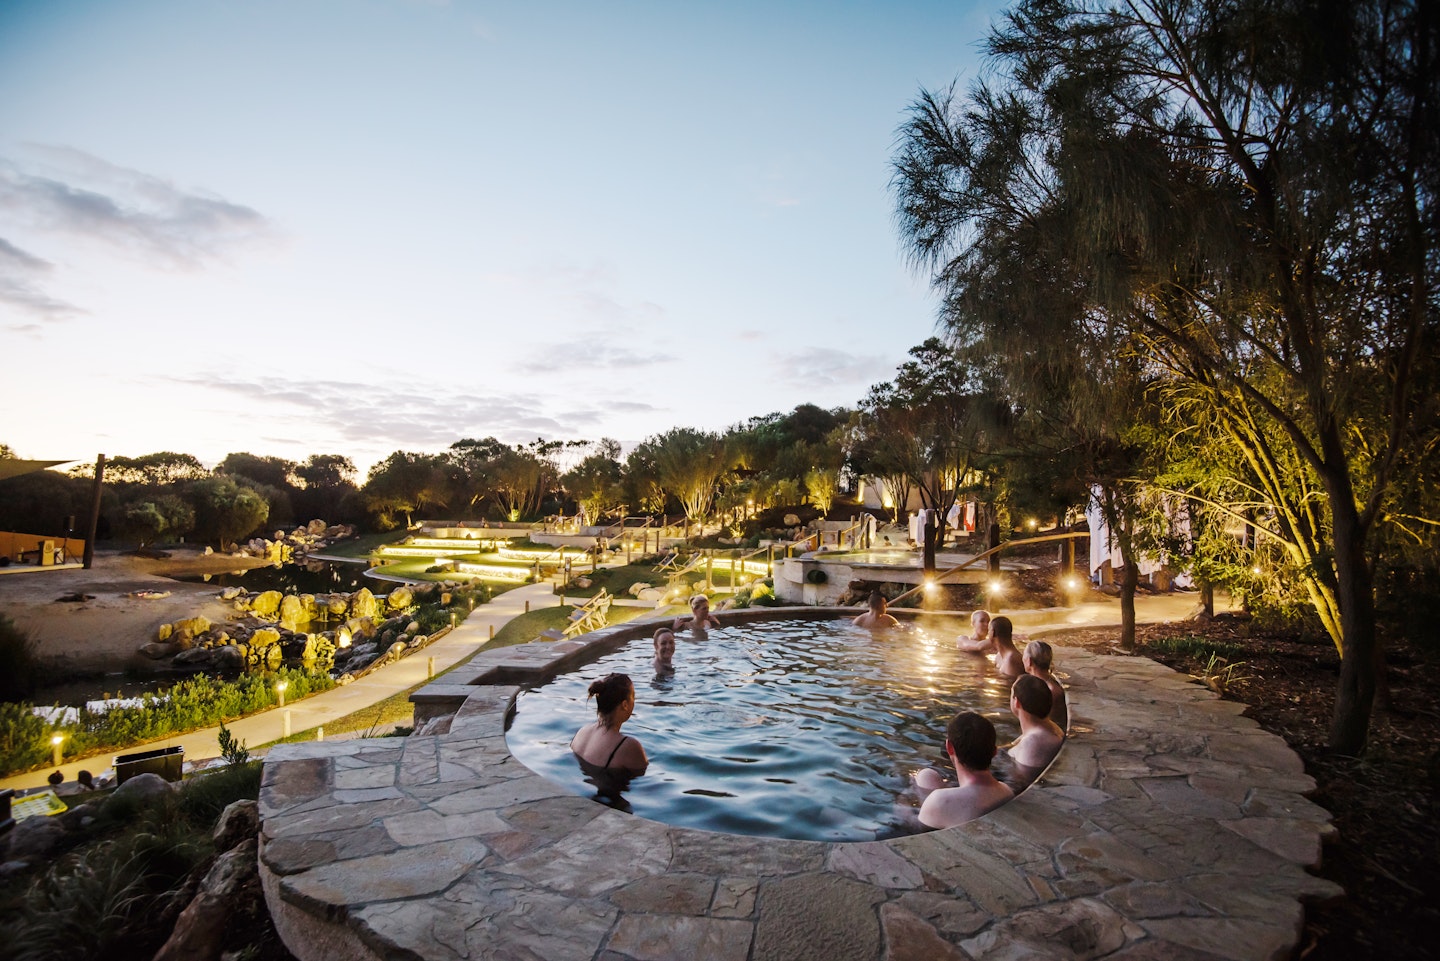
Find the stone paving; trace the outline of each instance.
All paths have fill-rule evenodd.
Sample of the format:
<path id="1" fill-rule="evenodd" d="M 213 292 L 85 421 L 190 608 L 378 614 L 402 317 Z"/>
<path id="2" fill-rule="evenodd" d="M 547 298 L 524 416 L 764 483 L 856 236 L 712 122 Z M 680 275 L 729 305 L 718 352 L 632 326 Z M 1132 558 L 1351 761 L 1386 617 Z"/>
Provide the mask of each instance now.
<path id="1" fill-rule="evenodd" d="M 926 961 L 1040 958 L 1203 961 L 1288 958 L 1301 935 L 1304 902 L 1341 896 L 1341 888 L 1308 872 L 1318 865 L 1331 816 L 1304 797 L 1315 785 L 1289 747 L 1199 684 L 1149 660 L 1056 647 L 1056 667 L 1068 676 L 1071 728 L 1062 753 L 1039 780 L 1009 805 L 964 826 L 886 841 L 835 843 L 750 838 L 672 827 L 615 811 L 548 782 L 510 756 L 504 737 L 506 715 L 520 687 L 581 664 L 654 628 L 632 622 L 572 641 L 493 650 L 415 695 L 417 724 L 434 717 L 445 734 L 282 746 L 267 758 L 261 798 L 261 872 L 273 918 L 286 945 L 298 959 L 521 959 L 525 961 L 705 961 Z M 780 611 L 743 611 L 748 620 L 795 615 Z"/>

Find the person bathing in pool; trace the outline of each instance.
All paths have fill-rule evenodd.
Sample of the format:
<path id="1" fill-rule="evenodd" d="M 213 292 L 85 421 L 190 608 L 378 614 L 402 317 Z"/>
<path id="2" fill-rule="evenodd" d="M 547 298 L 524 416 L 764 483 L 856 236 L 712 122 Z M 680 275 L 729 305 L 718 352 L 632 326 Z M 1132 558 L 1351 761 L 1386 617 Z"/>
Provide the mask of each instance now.
<path id="1" fill-rule="evenodd" d="M 1053 703 L 1051 692 L 1044 680 L 1031 674 L 1024 674 L 1013 683 L 1010 704 L 1011 710 L 1020 724 L 1021 736 L 1005 748 L 1014 764 L 1015 783 L 1019 787 L 1028 786 L 1055 757 L 1065 738 L 1064 732 L 1049 716 Z"/>
<path id="2" fill-rule="evenodd" d="M 871 591 L 868 600 L 868 610 L 852 620 L 856 626 L 870 629 L 892 627 L 897 627 L 899 622 L 896 618 L 887 613 L 888 603 L 883 594 L 878 591 Z"/>
<path id="3" fill-rule="evenodd" d="M 995 728 L 989 720 L 974 712 L 962 712 L 948 724 L 945 747 L 956 772 L 958 784 L 947 787 L 941 774 L 930 768 L 923 769 L 914 776 L 916 787 L 925 795 L 918 815 L 921 823 L 931 828 L 944 828 L 964 823 L 987 813 L 1013 797 L 1012 789 L 996 779 L 989 768 L 997 752 Z"/>
<path id="4" fill-rule="evenodd" d="M 653 667 L 657 674 L 667 674 L 674 671 L 673 660 L 676 644 L 674 633 L 670 628 L 661 627 L 656 629 L 653 636 L 654 650 L 654 656 Z"/>
<path id="5" fill-rule="evenodd" d="M 644 774 L 648 766 L 648 758 L 639 740 L 621 733 L 622 724 L 632 716 L 635 705 L 635 692 L 630 677 L 621 673 L 613 673 L 589 685 L 588 693 L 596 698 L 597 720 L 581 728 L 573 737 L 570 746 L 586 773 L 601 772 L 619 776 L 636 776 Z"/>
<path id="6" fill-rule="evenodd" d="M 956 646 L 962 651 L 981 654 L 991 654 L 995 653 L 994 643 L 990 636 L 991 615 L 985 609 L 980 609 L 973 612 L 971 617 L 972 625 L 972 635 L 959 637 Z"/>
<path id="7" fill-rule="evenodd" d="M 690 599 L 689 605 L 692 612 L 691 616 L 680 616 L 675 619 L 671 629 L 676 632 L 689 628 L 693 634 L 702 635 L 709 630 L 718 629 L 722 626 L 719 620 L 710 613 L 709 598 L 702 594 L 697 594 Z"/>

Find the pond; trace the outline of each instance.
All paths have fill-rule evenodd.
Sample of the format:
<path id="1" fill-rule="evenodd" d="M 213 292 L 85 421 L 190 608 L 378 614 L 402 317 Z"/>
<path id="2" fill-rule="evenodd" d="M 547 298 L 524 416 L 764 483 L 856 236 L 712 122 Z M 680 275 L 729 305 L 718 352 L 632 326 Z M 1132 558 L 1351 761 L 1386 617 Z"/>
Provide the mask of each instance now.
<path id="1" fill-rule="evenodd" d="M 369 564 L 363 563 L 350 564 L 313 561 L 305 564 L 288 564 L 280 567 L 268 566 L 242 571 L 213 574 L 174 576 L 174 580 L 192 583 L 204 583 L 218 587 L 241 587 L 250 592 L 275 590 L 290 594 L 350 593 L 368 587 L 373 591 L 387 592 L 393 585 L 388 582 L 381 582 L 364 576 Z"/>

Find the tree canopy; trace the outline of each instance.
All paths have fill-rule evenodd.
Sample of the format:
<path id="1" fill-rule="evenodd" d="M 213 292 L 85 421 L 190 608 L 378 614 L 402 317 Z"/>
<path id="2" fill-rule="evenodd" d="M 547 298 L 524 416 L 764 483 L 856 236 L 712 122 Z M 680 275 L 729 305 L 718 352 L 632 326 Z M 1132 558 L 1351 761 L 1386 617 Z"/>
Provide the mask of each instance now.
<path id="1" fill-rule="evenodd" d="M 1348 754 L 1363 750 L 1375 684 L 1376 647 L 1372 571 L 1375 527 L 1394 515 L 1406 472 L 1434 456 L 1437 325 L 1436 189 L 1440 184 L 1440 105 L 1436 23 L 1424 4 L 1250 0 L 1149 0 L 1113 5 L 1097 0 L 1021 0 L 989 40 L 995 75 L 968 92 L 922 93 L 902 131 L 894 182 L 901 231 L 916 262 L 929 269 L 944 298 L 942 319 L 960 340 L 983 344 L 1003 358 L 1050 353 L 1097 338 L 1136 352 L 1147 371 L 1211 411 L 1277 513 L 1268 535 L 1299 545 L 1318 611 L 1343 655 L 1331 745 Z M 1295 468 L 1311 475 L 1325 502 L 1312 517 L 1288 516 L 1280 489 Z"/>

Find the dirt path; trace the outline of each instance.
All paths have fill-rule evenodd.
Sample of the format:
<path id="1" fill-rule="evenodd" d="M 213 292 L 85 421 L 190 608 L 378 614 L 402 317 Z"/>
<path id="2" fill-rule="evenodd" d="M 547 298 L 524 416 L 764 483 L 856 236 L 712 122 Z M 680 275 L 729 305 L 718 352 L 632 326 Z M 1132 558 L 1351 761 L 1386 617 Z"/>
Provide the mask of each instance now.
<path id="1" fill-rule="evenodd" d="M 234 617 L 233 607 L 217 599 L 215 586 L 171 580 L 167 575 L 218 573 L 264 565 L 256 558 L 203 554 L 197 551 L 173 551 L 169 559 L 148 559 L 117 553 L 97 553 L 92 569 L 37 570 L 0 575 L 0 611 L 34 639 L 36 656 L 47 672 L 118 670 L 134 667 L 154 668 L 156 663 L 138 654 L 136 649 L 155 638 L 160 624 L 201 614 L 215 621 Z M 168 592 L 168 596 L 151 598 L 133 596 L 138 591 Z M 91 595 L 93 599 L 77 602 L 59 600 L 70 594 Z"/>

